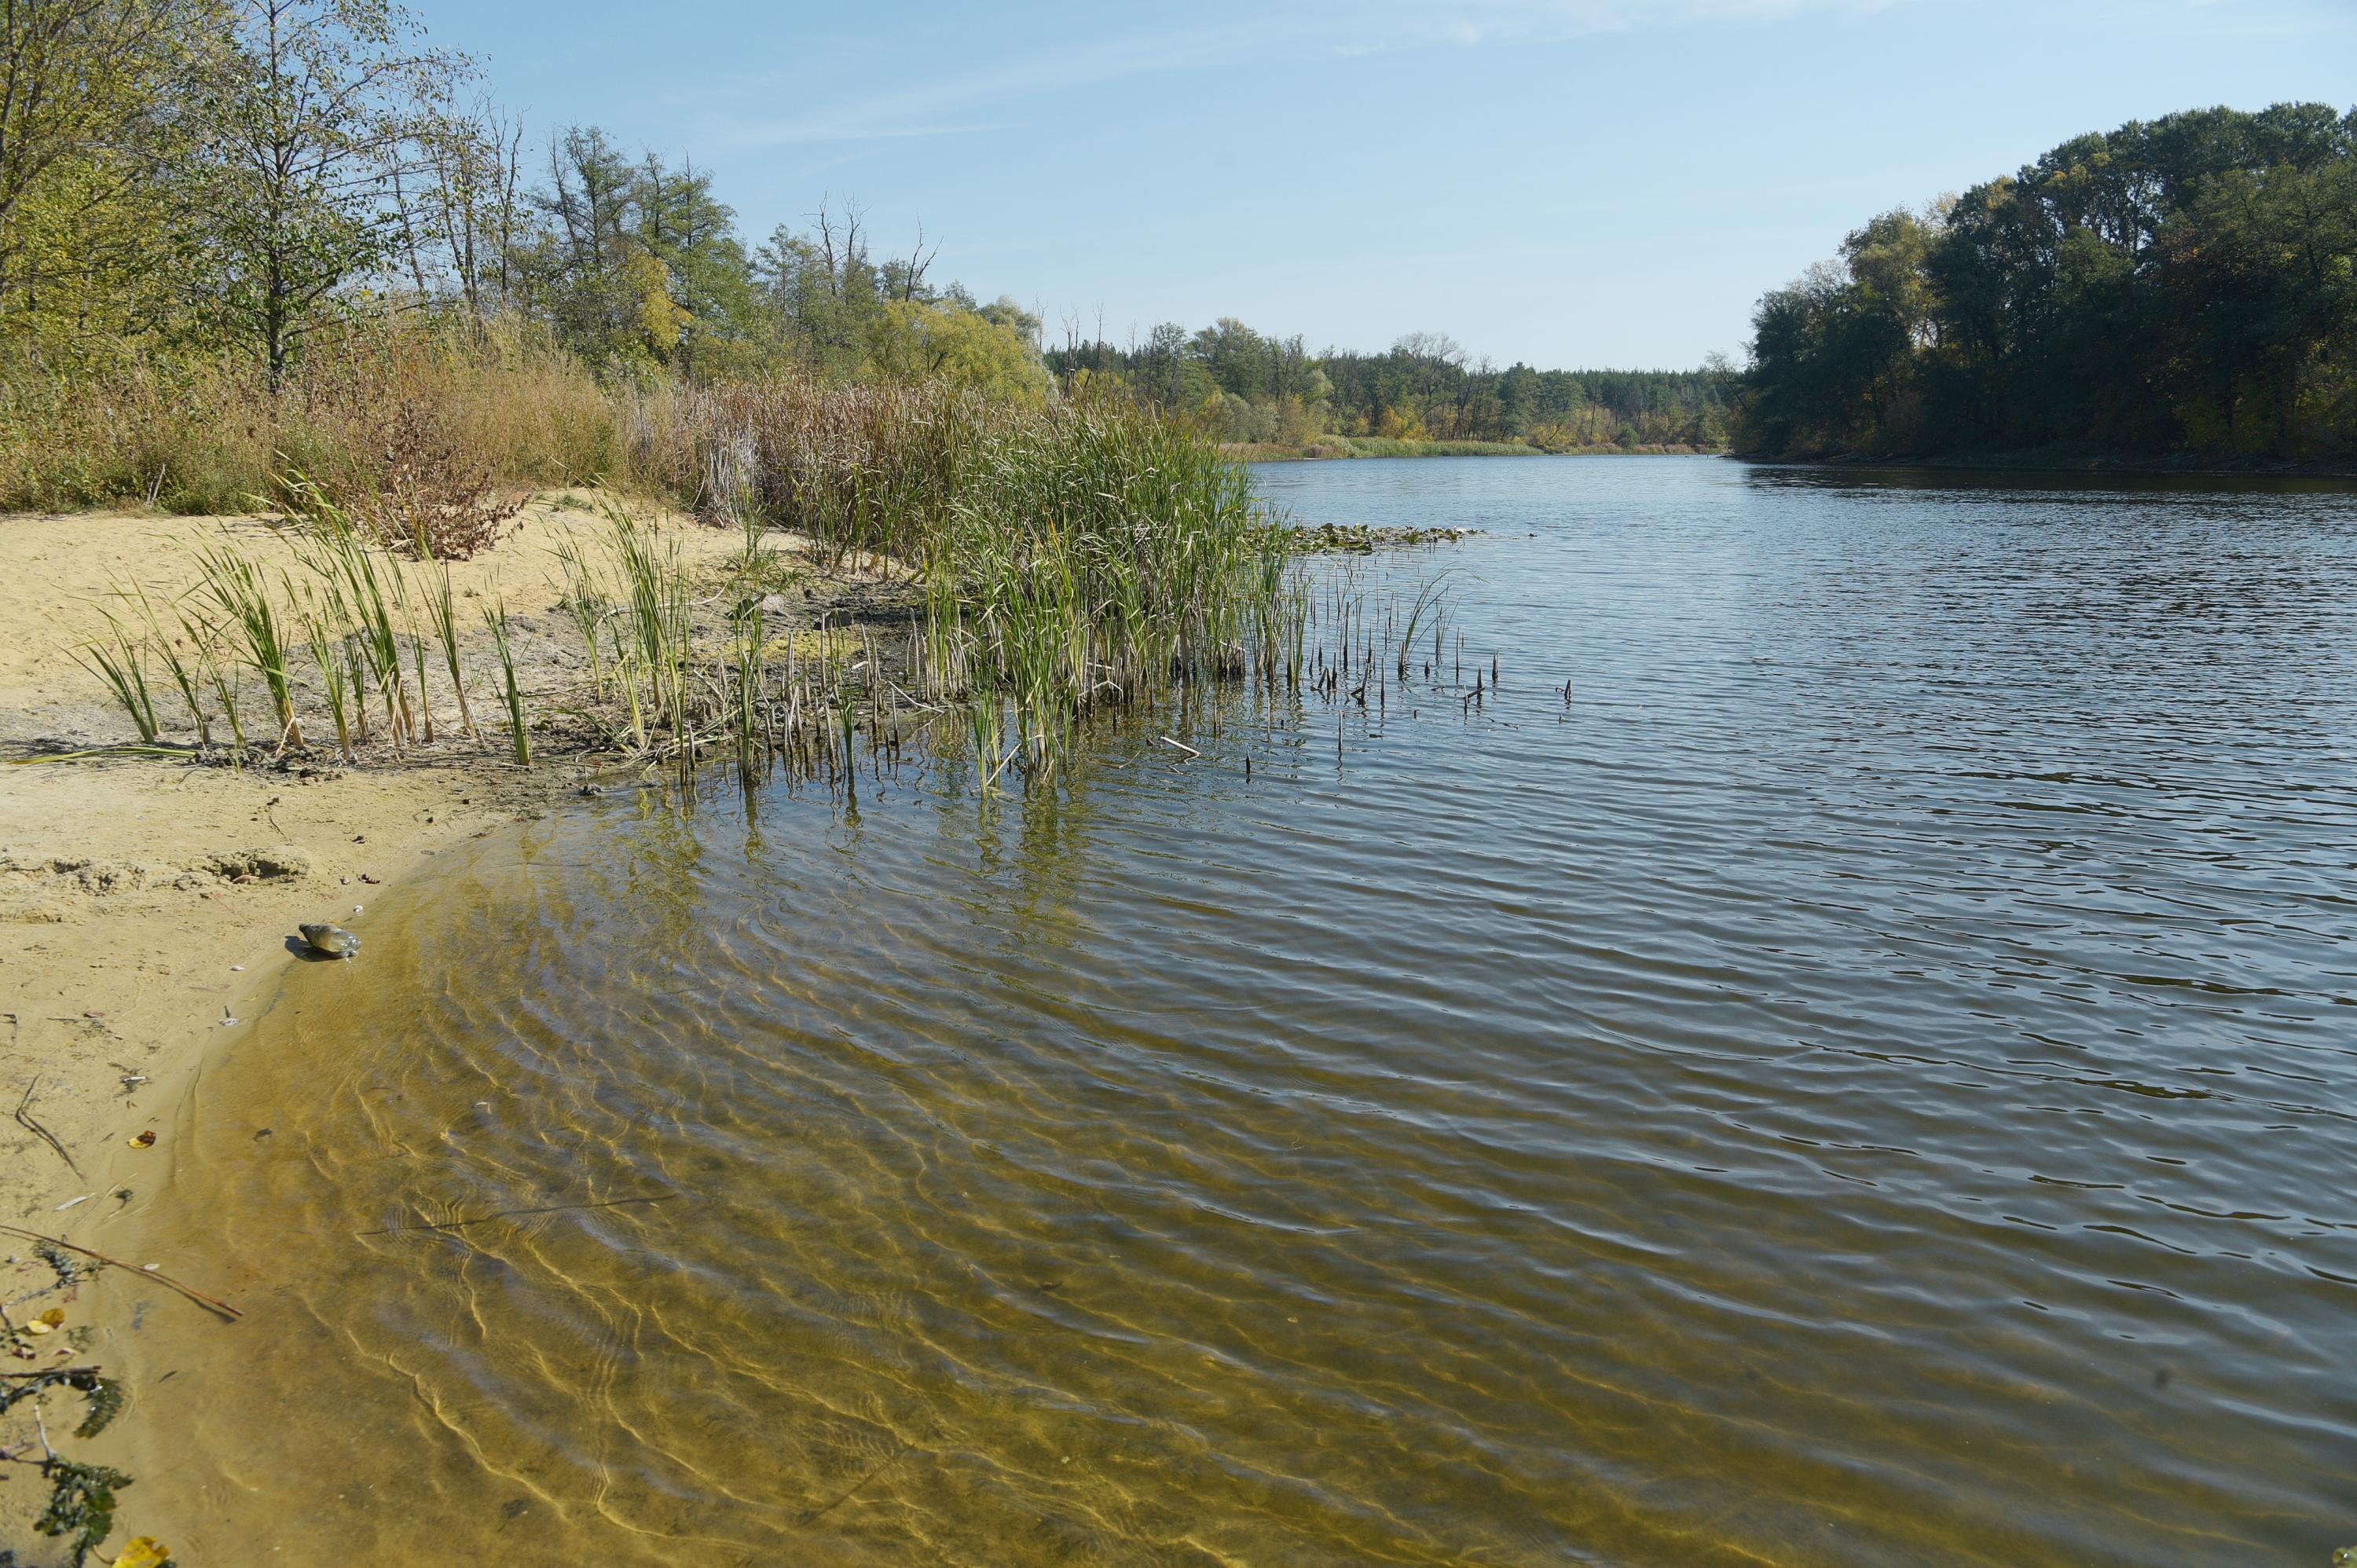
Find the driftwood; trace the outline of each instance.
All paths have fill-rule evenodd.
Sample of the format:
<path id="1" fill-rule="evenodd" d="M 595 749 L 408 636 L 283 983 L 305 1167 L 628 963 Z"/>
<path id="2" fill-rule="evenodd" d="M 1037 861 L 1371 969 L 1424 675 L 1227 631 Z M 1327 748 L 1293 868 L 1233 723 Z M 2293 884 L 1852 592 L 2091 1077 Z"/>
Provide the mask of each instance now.
<path id="1" fill-rule="evenodd" d="M 81 1174 L 77 1164 L 57 1137 L 29 1115 L 27 1108 L 39 1080 L 38 1074 L 27 1085 L 14 1115 L 16 1121 L 45 1141 L 79 1177 Z"/>
<path id="2" fill-rule="evenodd" d="M 243 1316 L 239 1309 L 159 1272 L 103 1254 L 60 1239 L 11 1225 L 0 1224 L 0 1231 L 47 1243 L 96 1261 L 160 1283 L 222 1316 L 225 1320 L 235 1321 Z"/>

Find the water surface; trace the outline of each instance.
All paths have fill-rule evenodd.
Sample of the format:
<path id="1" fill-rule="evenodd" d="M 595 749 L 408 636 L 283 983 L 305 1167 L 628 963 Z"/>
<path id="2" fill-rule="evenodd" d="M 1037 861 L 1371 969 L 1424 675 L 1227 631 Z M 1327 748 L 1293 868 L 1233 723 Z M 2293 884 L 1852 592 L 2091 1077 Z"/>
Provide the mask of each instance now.
<path id="1" fill-rule="evenodd" d="M 333 1551 L 347 1562 L 1835 1564 L 2314 1563 L 2357 1531 L 2357 1069 L 2352 847 L 2357 841 L 2357 499 L 2343 491 L 1808 474 L 1697 459 L 1468 460 L 1275 467 L 1263 486 L 1308 521 L 1471 525 L 1476 541 L 1355 567 L 1371 593 L 1448 571 L 1458 606 L 1441 669 L 1341 714 L 1246 699 L 1103 727 L 1060 789 L 985 803 L 955 768 L 869 781 L 857 803 L 711 787 L 689 816 L 630 795 L 525 828 L 372 908 L 361 963 L 302 968 L 183 1117 L 175 1176 L 142 1216 L 148 1255 L 235 1294 L 250 1316 L 222 1330 L 160 1299 L 139 1316 L 141 1514 L 194 1566 Z"/>

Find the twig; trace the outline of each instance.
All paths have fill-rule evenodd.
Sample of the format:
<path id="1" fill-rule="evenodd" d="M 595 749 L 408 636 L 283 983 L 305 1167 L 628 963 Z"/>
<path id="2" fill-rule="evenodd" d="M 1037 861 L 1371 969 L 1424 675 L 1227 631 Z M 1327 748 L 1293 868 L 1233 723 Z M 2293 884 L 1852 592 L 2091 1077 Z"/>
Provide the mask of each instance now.
<path id="1" fill-rule="evenodd" d="M 159 1272 L 103 1254 L 60 1239 L 11 1225 L 0 1224 L 0 1231 L 48 1243 L 160 1283 L 232 1321 L 242 1318 L 242 1313 L 238 1309 Z"/>
<path id="2" fill-rule="evenodd" d="M 0 1380 L 64 1379 L 84 1374 L 98 1375 L 102 1369 L 93 1365 L 90 1366 L 29 1371 L 0 1372 Z"/>
<path id="3" fill-rule="evenodd" d="M 37 1074 L 27 1086 L 14 1116 L 16 1122 L 43 1139 L 79 1177 L 81 1174 L 77 1164 L 57 1137 L 30 1116 L 26 1109 L 39 1080 Z"/>
<path id="4" fill-rule="evenodd" d="M 563 1204 L 511 1209 L 454 1221 L 390 1227 L 355 1233 L 363 1237 L 411 1232 L 450 1230 L 500 1219 L 573 1210 L 600 1209 L 633 1204 L 653 1204 L 668 1201 L 680 1195 L 667 1194 L 657 1196 L 627 1197 L 610 1200 Z"/>
<path id="5" fill-rule="evenodd" d="M 1168 736 L 1160 737 L 1162 743 L 1172 746 L 1187 754 L 1189 757 L 1200 758 L 1203 753 Z"/>
<path id="6" fill-rule="evenodd" d="M 911 1445 L 904 1442 L 891 1455 L 871 1468 L 847 1489 L 824 1505 L 806 1511 L 800 1516 L 797 1522 L 804 1526 L 810 1525 L 850 1499 L 885 1471 L 896 1465 L 910 1451 Z"/>

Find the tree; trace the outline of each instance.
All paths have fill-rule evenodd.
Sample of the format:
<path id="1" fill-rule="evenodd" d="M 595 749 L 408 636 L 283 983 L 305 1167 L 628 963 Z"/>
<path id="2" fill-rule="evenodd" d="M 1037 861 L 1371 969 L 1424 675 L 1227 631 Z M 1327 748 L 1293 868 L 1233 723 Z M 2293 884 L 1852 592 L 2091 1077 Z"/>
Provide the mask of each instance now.
<path id="1" fill-rule="evenodd" d="M 471 69 L 462 56 L 416 46 L 414 23 L 383 0 L 242 0 L 221 64 L 199 91 L 194 117 L 204 146 L 188 233 L 201 318 L 255 349 L 274 387 L 282 381 L 292 353 L 349 284 L 385 260 L 401 239 L 401 214 L 393 188 L 447 110 L 455 86 Z"/>
<path id="2" fill-rule="evenodd" d="M 2070 140 L 2012 176 L 1976 187 L 1920 220 L 1890 213 L 1850 235 L 1839 262 L 1760 301 L 1743 402 L 1742 439 L 1766 452 L 1867 453 L 2073 446 L 2115 452 L 2211 450 L 2296 456 L 2357 450 L 2357 120 L 2320 104 L 2280 104 L 2256 113 L 2204 109 Z"/>
<path id="3" fill-rule="evenodd" d="M 0 0 L 0 323 L 12 331 L 28 330 L 46 306 L 51 317 L 100 331 L 123 329 L 153 292 L 137 263 L 140 242 L 152 236 L 164 166 L 181 149 L 181 131 L 171 111 L 208 54 L 219 16 L 204 0 Z"/>
<path id="4" fill-rule="evenodd" d="M 886 302 L 869 330 L 869 359 L 877 372 L 890 380 L 943 381 L 996 400 L 1036 404 L 1044 399 L 1050 382 L 1032 336 L 1038 322 L 1006 299 L 978 310 L 899 298 Z"/>

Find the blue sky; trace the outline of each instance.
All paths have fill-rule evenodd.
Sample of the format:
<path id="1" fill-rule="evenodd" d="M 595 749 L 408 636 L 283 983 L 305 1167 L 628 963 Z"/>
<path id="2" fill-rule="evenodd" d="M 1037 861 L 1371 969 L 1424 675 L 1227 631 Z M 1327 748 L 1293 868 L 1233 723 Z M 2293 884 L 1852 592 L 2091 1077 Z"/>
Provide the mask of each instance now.
<path id="1" fill-rule="evenodd" d="M 1711 349 L 1738 350 L 1756 297 L 1834 250 L 1843 233 L 1873 213 L 2008 172 L 2068 135 L 2193 105 L 2357 101 L 2357 0 L 1485 0 L 1454 4 L 948 5 L 899 0 L 864 6 L 525 0 L 491 5 L 413 0 L 433 38 L 481 58 L 496 96 L 542 136 L 565 123 L 602 124 L 627 145 L 694 156 L 754 239 L 832 200 L 859 203 L 880 246 L 900 251 L 923 229 L 942 247 L 933 275 L 1039 309 L 1058 338 L 1068 318 L 1120 341 L 1168 318 L 1196 327 L 1223 314 L 1325 346 L 1381 348 L 1408 330 L 1447 331 L 1476 356 L 1547 365 L 1692 365 Z"/>

